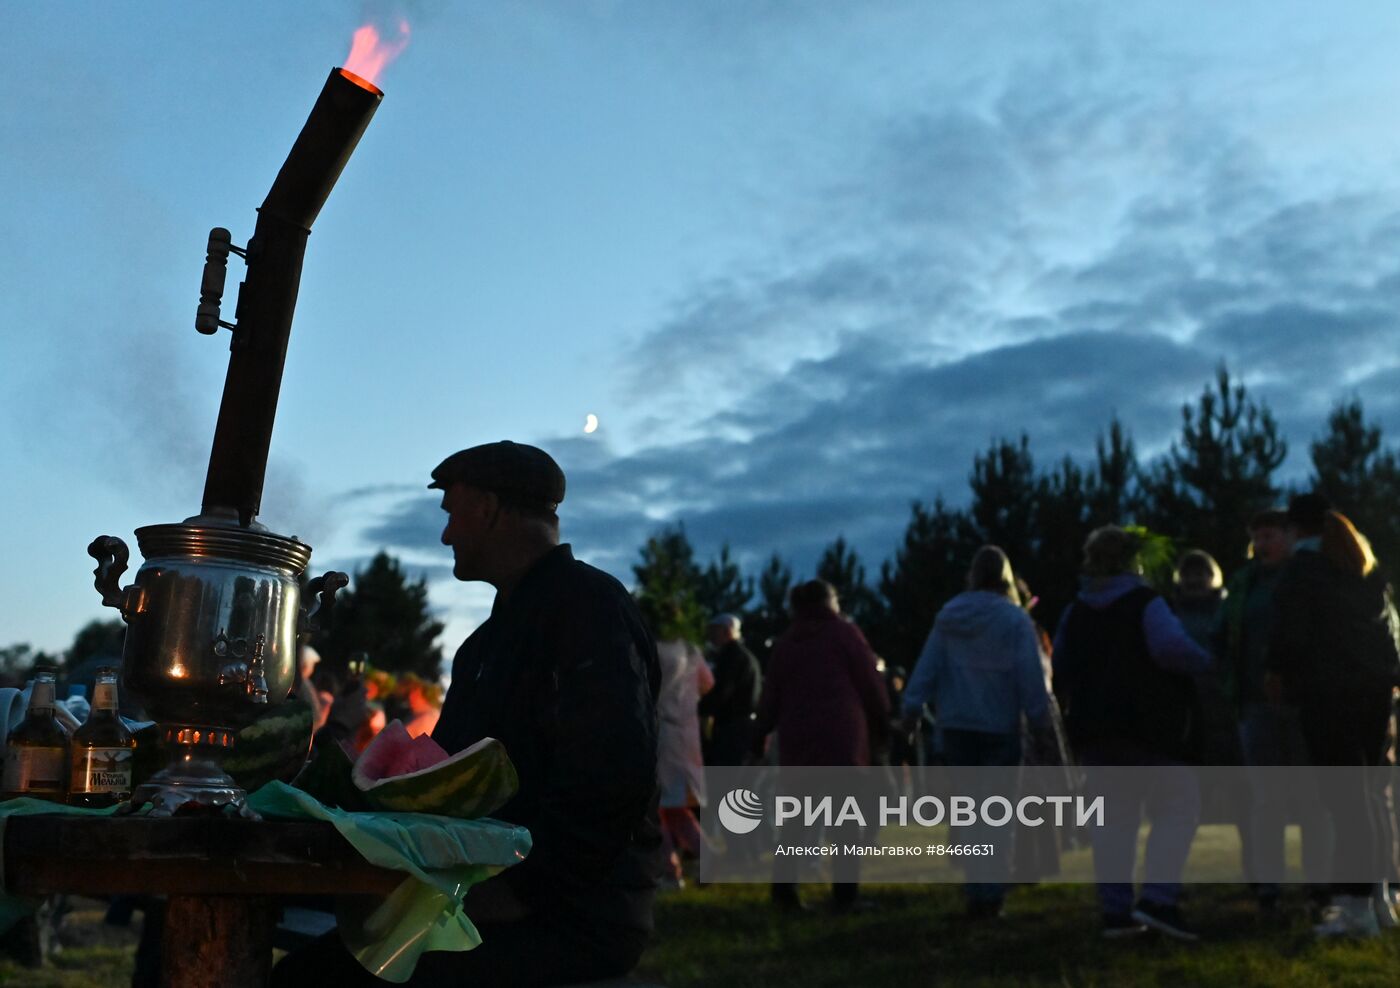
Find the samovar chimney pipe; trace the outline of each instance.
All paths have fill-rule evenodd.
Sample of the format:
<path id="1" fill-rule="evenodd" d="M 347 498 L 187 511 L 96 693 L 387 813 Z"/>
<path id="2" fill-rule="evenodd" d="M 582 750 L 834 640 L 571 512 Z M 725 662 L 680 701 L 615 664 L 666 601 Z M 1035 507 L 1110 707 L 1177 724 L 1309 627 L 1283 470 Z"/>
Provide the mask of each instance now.
<path id="1" fill-rule="evenodd" d="M 237 808 L 247 815 L 246 794 L 220 765 L 241 731 L 262 711 L 286 700 L 296 680 L 299 638 L 320 626 L 337 589 L 349 583 L 346 574 L 330 571 L 301 586 L 311 559 L 311 546 L 256 524 L 302 263 L 310 229 L 383 96 L 382 92 L 355 74 L 337 68 L 331 74 L 267 196 L 246 249 L 235 247 L 226 228 L 211 231 L 195 326 L 201 333 L 216 334 L 221 327 L 232 330 L 231 353 L 205 487 L 202 513 L 179 524 L 147 525 L 135 532 L 145 561 L 130 587 L 119 586 L 130 555 L 123 540 L 102 535 L 87 550 L 96 561 L 95 584 L 104 604 L 119 609 L 128 627 L 123 649 L 122 687 L 158 725 L 167 765 L 134 790 L 128 810 L 149 803 L 155 816 L 200 809 Z M 233 323 L 222 320 L 220 312 L 229 253 L 242 255 L 248 267 Z M 310 597 L 320 600 L 315 611 L 303 606 Z"/>
<path id="2" fill-rule="evenodd" d="M 354 74 L 334 68 L 260 209 L 253 237 L 243 251 L 231 246 L 227 231 L 216 229 L 211 235 L 197 329 L 214 334 L 221 325 L 232 330 L 231 354 L 207 472 L 202 513 L 206 517 L 225 516 L 248 528 L 259 514 L 269 449 L 307 239 L 314 222 L 382 98 L 383 92 Z M 220 320 L 218 311 L 228 251 L 245 255 L 248 271 L 240 290 L 233 324 Z"/>

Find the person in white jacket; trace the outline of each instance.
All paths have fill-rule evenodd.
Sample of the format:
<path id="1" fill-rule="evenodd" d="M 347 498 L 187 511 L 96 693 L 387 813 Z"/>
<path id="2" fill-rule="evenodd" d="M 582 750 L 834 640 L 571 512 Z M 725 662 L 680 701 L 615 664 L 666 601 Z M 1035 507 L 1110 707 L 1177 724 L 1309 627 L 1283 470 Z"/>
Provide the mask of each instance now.
<path id="1" fill-rule="evenodd" d="M 660 787 L 660 819 L 668 853 L 669 867 L 666 884 L 675 887 L 683 886 L 680 854 L 699 855 L 703 838 L 694 810 L 707 804 L 698 709 L 699 700 L 714 686 L 714 677 L 698 647 L 680 636 L 656 641 L 661 674 L 661 684 L 657 705 L 659 724 L 657 773 Z"/>

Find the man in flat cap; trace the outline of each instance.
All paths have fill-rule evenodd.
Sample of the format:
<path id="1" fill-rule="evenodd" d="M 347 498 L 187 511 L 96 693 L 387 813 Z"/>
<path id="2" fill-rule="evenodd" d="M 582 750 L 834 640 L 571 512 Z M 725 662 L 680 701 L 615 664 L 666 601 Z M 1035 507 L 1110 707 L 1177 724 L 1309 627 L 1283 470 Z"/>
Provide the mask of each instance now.
<path id="1" fill-rule="evenodd" d="M 658 665 L 655 646 L 630 595 L 616 579 L 574 558 L 569 544 L 560 544 L 557 508 L 565 494 L 565 475 L 547 452 L 504 440 L 456 452 L 433 470 L 431 488 L 440 489 L 447 520 L 441 539 L 453 552 L 456 579 L 490 583 L 497 591 L 491 615 L 463 644 L 453 660 L 451 684 L 432 738 L 453 754 L 488 736 L 502 741 L 519 774 L 520 790 L 495 816 L 528 828 L 534 844 L 525 861 L 472 888 L 464 905 L 483 936 L 481 946 L 466 952 L 427 952 L 420 959 L 410 985 L 557 985 L 621 976 L 636 964 L 652 928 L 652 900 L 660 863 L 656 789 Z M 301 970 L 323 980 L 332 972 L 354 984 L 376 982 L 338 960 Z"/>

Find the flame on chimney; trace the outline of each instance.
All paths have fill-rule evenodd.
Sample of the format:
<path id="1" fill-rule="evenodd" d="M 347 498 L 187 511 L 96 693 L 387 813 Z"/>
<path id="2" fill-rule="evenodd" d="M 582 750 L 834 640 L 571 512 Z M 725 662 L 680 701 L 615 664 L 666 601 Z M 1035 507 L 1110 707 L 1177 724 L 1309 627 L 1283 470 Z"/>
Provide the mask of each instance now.
<path id="1" fill-rule="evenodd" d="M 397 38 L 384 38 L 373 24 L 363 25 L 354 32 L 350 54 L 340 72 L 353 82 L 373 91 L 378 91 L 376 83 L 384 70 L 398 57 L 408 45 L 410 36 L 408 21 L 400 19 L 397 25 Z"/>

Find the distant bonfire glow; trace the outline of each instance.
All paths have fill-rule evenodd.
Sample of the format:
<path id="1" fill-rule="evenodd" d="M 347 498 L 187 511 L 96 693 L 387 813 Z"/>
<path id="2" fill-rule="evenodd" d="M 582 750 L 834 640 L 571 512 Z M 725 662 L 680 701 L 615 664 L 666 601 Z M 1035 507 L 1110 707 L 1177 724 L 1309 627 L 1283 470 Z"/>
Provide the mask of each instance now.
<path id="1" fill-rule="evenodd" d="M 351 50 L 343 68 L 343 72 L 376 86 L 382 73 L 403 51 L 408 45 L 410 36 L 408 21 L 400 20 L 397 26 L 397 37 L 392 39 L 382 37 L 375 25 L 367 24 L 354 31 Z"/>

